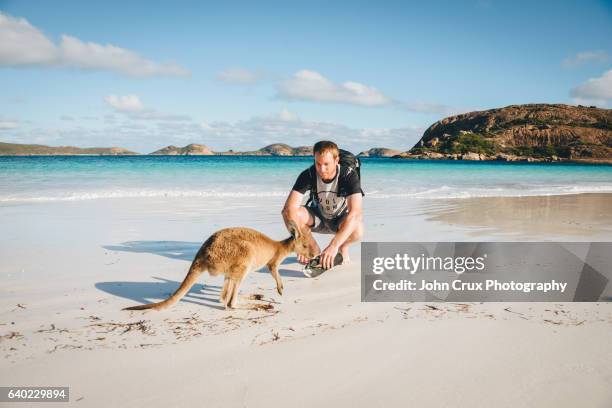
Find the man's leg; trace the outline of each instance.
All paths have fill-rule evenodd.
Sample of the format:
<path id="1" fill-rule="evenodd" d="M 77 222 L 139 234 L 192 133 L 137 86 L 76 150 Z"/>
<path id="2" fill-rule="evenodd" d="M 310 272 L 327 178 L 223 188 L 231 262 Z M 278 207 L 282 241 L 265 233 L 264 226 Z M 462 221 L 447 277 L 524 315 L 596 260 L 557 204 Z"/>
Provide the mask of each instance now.
<path id="1" fill-rule="evenodd" d="M 349 244 L 350 244 L 361 239 L 363 235 L 363 223 L 364 222 L 360 221 L 352 233 L 343 244 L 339 247 L 339 251 L 342 255 L 343 259 L 343 264 L 347 264 L 350 262 L 349 251 Z M 341 226 L 347 220 L 345 220 L 339 225 Z"/>
<path id="2" fill-rule="evenodd" d="M 314 226 L 316 221 L 314 217 L 304 206 L 300 206 L 300 207 L 291 211 L 283 211 L 282 213 L 285 224 L 288 229 L 288 223 L 290 220 L 294 221 L 300 230 L 308 229 L 312 229 Z M 311 253 L 319 254 L 321 252 L 320 248 L 317 243 L 311 235 L 310 245 Z M 303 256 L 297 253 L 297 261 L 303 264 L 307 264 L 309 260 Z"/>

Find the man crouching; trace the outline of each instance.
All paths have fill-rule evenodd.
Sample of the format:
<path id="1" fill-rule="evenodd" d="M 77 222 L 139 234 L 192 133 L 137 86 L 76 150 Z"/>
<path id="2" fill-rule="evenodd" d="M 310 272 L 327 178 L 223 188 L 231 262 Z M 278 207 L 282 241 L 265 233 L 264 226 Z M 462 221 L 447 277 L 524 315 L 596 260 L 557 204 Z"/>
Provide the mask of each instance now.
<path id="1" fill-rule="evenodd" d="M 324 234 L 335 234 L 327 247 L 322 252 L 315 239 L 311 239 L 311 253 L 320 253 L 321 264 L 327 269 L 333 266 L 333 261 L 339 251 L 342 255 L 344 264 L 349 262 L 348 244 L 360 240 L 363 234 L 362 203 L 363 192 L 360 183 L 359 161 L 347 152 L 341 151 L 354 159 L 356 165 L 340 165 L 340 157 L 341 153 L 337 145 L 330 141 L 319 141 L 313 146 L 314 165 L 300 173 L 285 203 L 282 213 L 283 219 L 288 228 L 289 221 L 293 221 L 301 228 L 307 228 L 314 232 Z M 302 205 L 304 194 L 309 190 L 311 199 L 306 204 Z M 309 260 L 299 254 L 297 260 L 305 265 Z"/>

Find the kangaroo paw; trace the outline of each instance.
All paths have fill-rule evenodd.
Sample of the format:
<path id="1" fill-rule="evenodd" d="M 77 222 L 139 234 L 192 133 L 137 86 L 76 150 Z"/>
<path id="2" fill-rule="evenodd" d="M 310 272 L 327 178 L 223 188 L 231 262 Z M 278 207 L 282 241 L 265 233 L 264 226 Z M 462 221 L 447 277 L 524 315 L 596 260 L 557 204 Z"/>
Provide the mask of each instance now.
<path id="1" fill-rule="evenodd" d="M 267 303 L 268 304 L 254 304 L 248 305 L 248 308 L 252 310 L 257 310 L 257 311 L 261 310 L 266 311 L 275 309 L 273 308 L 275 307 L 271 304 Z"/>
<path id="2" fill-rule="evenodd" d="M 246 300 L 261 300 L 265 297 L 264 296 L 263 294 L 253 294 L 249 295 L 245 295 L 247 296 L 240 295 L 240 298 Z"/>

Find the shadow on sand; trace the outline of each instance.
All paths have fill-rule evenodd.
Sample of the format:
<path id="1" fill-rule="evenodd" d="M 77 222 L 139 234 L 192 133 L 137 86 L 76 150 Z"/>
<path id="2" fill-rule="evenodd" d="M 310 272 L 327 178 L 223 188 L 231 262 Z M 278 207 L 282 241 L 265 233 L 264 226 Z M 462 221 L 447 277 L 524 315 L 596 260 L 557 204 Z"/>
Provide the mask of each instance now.
<path id="1" fill-rule="evenodd" d="M 178 282 L 158 277 L 153 277 L 159 282 L 100 282 L 95 284 L 96 288 L 109 294 L 131 300 L 139 304 L 145 304 L 164 300 L 174 293 L 179 286 L 181 282 Z M 216 285 L 204 285 L 196 283 L 184 297 L 180 301 L 209 307 L 222 310 L 225 309 L 218 300 L 220 287 Z"/>
<path id="2" fill-rule="evenodd" d="M 138 253 L 148 253 L 166 257 L 171 259 L 175 259 L 188 261 L 192 261 L 203 243 L 199 242 L 173 241 L 129 241 L 116 245 L 111 245 L 103 246 L 104 249 L 115 251 Z"/>

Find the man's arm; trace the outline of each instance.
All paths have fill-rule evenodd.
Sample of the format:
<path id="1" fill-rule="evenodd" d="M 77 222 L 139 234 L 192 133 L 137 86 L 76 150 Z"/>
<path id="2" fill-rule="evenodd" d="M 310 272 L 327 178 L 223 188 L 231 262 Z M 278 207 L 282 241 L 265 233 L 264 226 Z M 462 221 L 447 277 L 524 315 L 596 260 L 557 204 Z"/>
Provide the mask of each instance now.
<path id="1" fill-rule="evenodd" d="M 362 196 L 360 192 L 347 197 L 347 202 L 348 214 L 338 231 L 327 247 L 321 252 L 321 263 L 326 268 L 333 266 L 333 261 L 340 247 L 351 235 L 362 221 L 362 217 L 363 213 L 362 208 Z"/>
<path id="2" fill-rule="evenodd" d="M 298 210 L 301 205 L 304 194 L 303 194 L 296 190 L 292 190 L 289 195 L 286 201 L 282 210 L 282 215 L 286 225 L 289 220 L 293 220 L 298 223 L 298 226 L 301 226 L 298 217 Z"/>
<path id="3" fill-rule="evenodd" d="M 335 246 L 340 247 L 354 231 L 362 220 L 362 197 L 360 193 L 354 194 L 347 197 L 347 204 L 348 212 L 347 216 L 332 240 L 331 241 Z"/>

